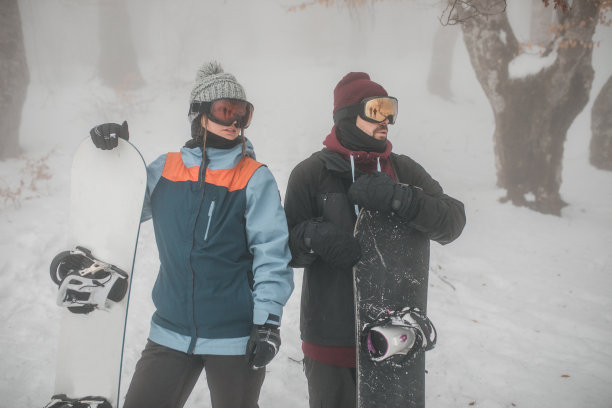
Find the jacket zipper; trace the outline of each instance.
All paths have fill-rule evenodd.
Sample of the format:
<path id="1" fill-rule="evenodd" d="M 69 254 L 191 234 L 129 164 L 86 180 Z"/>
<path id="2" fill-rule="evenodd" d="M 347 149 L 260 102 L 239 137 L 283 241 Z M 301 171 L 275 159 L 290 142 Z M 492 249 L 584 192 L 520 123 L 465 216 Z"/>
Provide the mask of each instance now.
<path id="1" fill-rule="evenodd" d="M 208 215 L 208 221 L 205 233 L 204 240 L 207 241 L 210 225 L 211 225 L 212 217 L 215 205 L 215 199 L 213 199 L 209 208 Z"/>
<path id="2" fill-rule="evenodd" d="M 196 238 L 196 225 L 201 213 L 201 206 L 204 199 L 205 186 L 204 179 L 204 173 L 201 169 L 200 174 L 200 186 L 202 191 L 199 204 L 198 205 L 198 211 L 195 220 L 193 229 L 192 244 L 189 255 L 189 265 L 191 270 L 192 278 L 192 321 L 194 332 L 194 336 L 189 347 L 188 354 L 193 354 L 194 349 L 197 341 L 198 335 L 196 319 L 195 314 L 195 272 L 192 264 L 191 257 L 193 250 L 195 246 Z M 206 165 L 203 160 L 201 167 Z"/>

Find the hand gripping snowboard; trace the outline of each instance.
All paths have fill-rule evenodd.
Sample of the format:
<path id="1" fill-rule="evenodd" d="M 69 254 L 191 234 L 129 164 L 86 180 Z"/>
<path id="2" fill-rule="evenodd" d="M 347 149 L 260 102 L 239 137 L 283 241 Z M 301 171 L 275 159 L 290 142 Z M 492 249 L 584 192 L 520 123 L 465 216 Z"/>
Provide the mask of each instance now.
<path id="1" fill-rule="evenodd" d="M 357 365 L 357 399 L 359 408 L 381 407 L 421 408 L 425 406 L 425 364 L 424 351 L 434 347 L 436 340 L 436 330 L 426 316 L 429 258 L 429 239 L 422 233 L 412 228 L 397 216 L 362 210 L 358 217 L 355 228 L 355 235 L 361 244 L 362 258 L 354 267 L 354 286 L 356 317 Z"/>
<path id="2" fill-rule="evenodd" d="M 54 394 L 47 407 L 61 408 L 116 408 L 118 404 L 123 345 L 129 297 L 129 291 L 147 179 L 146 166 L 138 150 L 127 141 L 120 139 L 118 147 L 112 150 L 99 150 L 88 138 L 80 144 L 74 155 L 71 173 L 70 224 L 67 250 L 57 255 L 51 265 L 51 278 L 58 286 L 57 304 L 61 306 L 61 323 Z"/>

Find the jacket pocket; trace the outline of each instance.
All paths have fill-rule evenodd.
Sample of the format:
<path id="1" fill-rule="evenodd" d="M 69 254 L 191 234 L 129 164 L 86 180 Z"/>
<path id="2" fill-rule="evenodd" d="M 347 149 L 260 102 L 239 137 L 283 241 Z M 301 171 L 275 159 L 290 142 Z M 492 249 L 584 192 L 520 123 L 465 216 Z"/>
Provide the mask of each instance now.
<path id="1" fill-rule="evenodd" d="M 215 204 L 215 200 L 214 198 L 211 202 L 208 212 L 208 220 L 205 232 L 204 239 L 206 241 L 208 240 L 208 236 L 213 216 L 214 212 Z"/>

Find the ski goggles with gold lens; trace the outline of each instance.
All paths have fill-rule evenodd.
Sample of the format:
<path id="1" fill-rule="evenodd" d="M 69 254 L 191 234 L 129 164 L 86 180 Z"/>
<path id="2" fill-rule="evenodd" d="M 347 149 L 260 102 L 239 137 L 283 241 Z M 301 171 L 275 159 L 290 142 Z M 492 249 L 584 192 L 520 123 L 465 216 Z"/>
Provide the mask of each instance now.
<path id="1" fill-rule="evenodd" d="M 342 119 L 359 116 L 366 121 L 374 123 L 381 123 L 388 119 L 390 124 L 394 124 L 398 111 L 398 98 L 385 96 L 387 97 L 372 97 L 364 99 L 358 104 L 345 107 L 340 109 L 333 114 L 334 122 L 337 123 Z"/>
<path id="2" fill-rule="evenodd" d="M 247 128 L 250 124 L 255 106 L 246 101 L 237 99 L 222 98 L 208 102 L 193 102 L 190 106 L 190 113 L 205 113 L 210 120 L 218 124 L 225 126 L 230 126 L 235 123 L 237 128 Z"/>

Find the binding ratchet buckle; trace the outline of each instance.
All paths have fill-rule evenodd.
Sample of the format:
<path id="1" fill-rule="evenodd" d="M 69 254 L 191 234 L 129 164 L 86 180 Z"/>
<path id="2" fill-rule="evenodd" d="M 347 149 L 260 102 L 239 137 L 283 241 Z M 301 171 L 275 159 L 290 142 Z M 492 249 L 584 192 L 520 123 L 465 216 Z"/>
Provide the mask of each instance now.
<path id="1" fill-rule="evenodd" d="M 361 345 L 373 362 L 381 362 L 393 358 L 402 362 L 410 358 L 419 351 L 428 351 L 434 347 L 437 339 L 436 329 L 433 324 L 419 309 L 409 307 L 393 312 L 385 312 L 374 321 L 363 328 Z"/>
<path id="2" fill-rule="evenodd" d="M 51 400 L 44 408 L 113 408 L 106 398 L 95 396 L 88 396 L 83 398 L 75 399 L 67 397 L 65 394 L 57 394 L 52 397 Z"/>
<path id="3" fill-rule="evenodd" d="M 73 313 L 86 314 L 96 309 L 107 310 L 111 307 L 110 301 L 117 302 L 121 301 L 127 292 L 129 275 L 118 267 L 95 258 L 88 249 L 78 246 L 74 250 L 62 252 L 55 257 L 51 263 L 50 272 L 52 280 L 59 286 L 56 304 L 66 307 Z"/>

